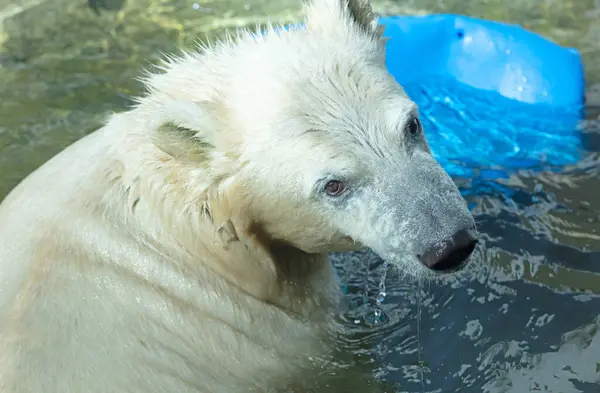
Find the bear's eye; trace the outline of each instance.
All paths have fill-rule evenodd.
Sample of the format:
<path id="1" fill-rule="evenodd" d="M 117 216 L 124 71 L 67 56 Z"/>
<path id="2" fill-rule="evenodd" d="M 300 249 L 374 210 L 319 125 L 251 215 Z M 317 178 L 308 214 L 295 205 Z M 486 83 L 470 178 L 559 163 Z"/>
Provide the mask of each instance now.
<path id="1" fill-rule="evenodd" d="M 333 196 L 337 196 L 341 194 L 345 191 L 345 185 L 342 181 L 333 180 L 328 182 L 325 186 L 325 191 L 328 195 Z"/>
<path id="2" fill-rule="evenodd" d="M 414 117 L 409 122 L 407 126 L 407 132 L 408 132 L 410 136 L 414 137 L 418 136 L 421 132 L 422 130 L 422 126 L 420 121 L 418 118 Z"/>

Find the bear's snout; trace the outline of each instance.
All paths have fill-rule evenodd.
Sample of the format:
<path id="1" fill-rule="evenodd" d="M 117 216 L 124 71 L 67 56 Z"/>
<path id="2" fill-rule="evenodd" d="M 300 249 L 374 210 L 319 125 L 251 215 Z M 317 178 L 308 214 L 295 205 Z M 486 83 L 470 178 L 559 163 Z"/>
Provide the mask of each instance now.
<path id="1" fill-rule="evenodd" d="M 453 272 L 461 269 L 465 267 L 471 254 L 475 250 L 478 240 L 476 233 L 473 229 L 460 229 L 449 238 L 436 243 L 429 247 L 423 254 L 418 256 L 419 261 L 428 268 L 436 272 L 445 273 Z"/>

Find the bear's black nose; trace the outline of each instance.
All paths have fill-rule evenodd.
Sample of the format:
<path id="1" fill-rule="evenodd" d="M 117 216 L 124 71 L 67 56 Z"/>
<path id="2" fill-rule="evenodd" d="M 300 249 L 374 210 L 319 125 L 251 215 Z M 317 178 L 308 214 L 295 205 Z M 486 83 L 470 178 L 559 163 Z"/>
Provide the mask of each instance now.
<path id="1" fill-rule="evenodd" d="M 469 229 L 461 229 L 455 233 L 452 237 L 443 241 L 437 243 L 426 250 L 423 254 L 418 256 L 419 260 L 427 267 L 432 270 L 439 272 L 449 272 L 458 270 L 465 266 L 467 260 L 477 245 L 478 241 L 474 231 Z"/>

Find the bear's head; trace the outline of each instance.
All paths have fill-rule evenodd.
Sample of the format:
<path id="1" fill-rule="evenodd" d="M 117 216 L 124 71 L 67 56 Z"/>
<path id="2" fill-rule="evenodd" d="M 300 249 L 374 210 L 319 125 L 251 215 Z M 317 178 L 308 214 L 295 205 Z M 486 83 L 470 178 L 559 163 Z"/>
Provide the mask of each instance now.
<path id="1" fill-rule="evenodd" d="M 157 133 L 160 146 L 194 174 L 195 184 L 186 188 L 187 192 L 198 192 L 190 200 L 202 202 L 217 231 L 224 233 L 225 242 L 253 240 L 264 246 L 282 244 L 309 254 L 369 247 L 384 259 L 410 273 L 456 271 L 465 265 L 477 243 L 475 222 L 455 184 L 432 156 L 419 117 L 418 108 L 388 72 L 385 65 L 385 39 L 367 0 L 314 0 L 306 6 L 307 16 L 304 25 L 287 29 L 270 27 L 264 32 L 239 32 L 239 36 L 205 48 L 199 53 L 168 60 L 164 66 L 165 73 L 150 76 L 147 81 L 151 93 L 140 101 L 159 107 L 160 123 Z M 408 52 L 400 61 L 412 61 Z"/>

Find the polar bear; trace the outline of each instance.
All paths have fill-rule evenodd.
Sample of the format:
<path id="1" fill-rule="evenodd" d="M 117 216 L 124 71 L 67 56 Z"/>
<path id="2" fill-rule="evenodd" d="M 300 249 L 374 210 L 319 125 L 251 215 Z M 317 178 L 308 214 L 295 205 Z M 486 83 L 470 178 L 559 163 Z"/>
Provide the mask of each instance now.
<path id="1" fill-rule="evenodd" d="M 263 33 L 240 31 L 237 37 L 168 60 L 144 78 L 149 90 L 130 111 L 112 115 L 105 126 L 64 150 L 22 181 L 0 204 L 0 391 L 8 393 L 192 392 L 215 393 L 310 391 L 306 384 L 328 365 L 335 350 L 330 321 L 340 296 L 337 279 L 326 253 L 369 247 L 403 273 L 416 275 L 448 273 L 465 267 L 478 240 L 474 220 L 453 181 L 432 157 L 419 120 L 417 108 L 385 68 L 385 39 L 367 0 L 313 0 L 307 3 L 305 24 L 290 29 L 270 28 Z"/>

